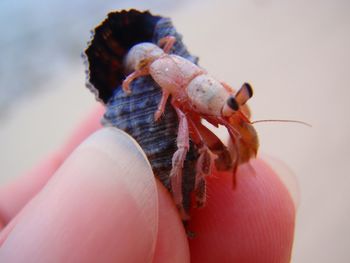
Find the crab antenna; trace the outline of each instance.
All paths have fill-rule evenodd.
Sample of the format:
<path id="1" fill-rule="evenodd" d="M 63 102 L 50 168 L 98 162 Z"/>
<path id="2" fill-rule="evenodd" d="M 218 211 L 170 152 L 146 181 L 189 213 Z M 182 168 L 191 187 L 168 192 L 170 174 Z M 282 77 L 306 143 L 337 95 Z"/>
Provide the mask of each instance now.
<path id="1" fill-rule="evenodd" d="M 282 122 L 295 123 L 304 125 L 310 127 L 312 127 L 312 125 L 306 122 L 296 120 L 292 120 L 276 119 L 268 119 L 264 120 L 260 120 L 252 121 L 251 124 L 253 124 L 265 122 Z"/>
<path id="2" fill-rule="evenodd" d="M 244 83 L 235 95 L 235 98 L 238 104 L 240 105 L 244 105 L 247 101 L 249 99 L 253 96 L 253 90 L 250 84 L 248 83 Z"/>

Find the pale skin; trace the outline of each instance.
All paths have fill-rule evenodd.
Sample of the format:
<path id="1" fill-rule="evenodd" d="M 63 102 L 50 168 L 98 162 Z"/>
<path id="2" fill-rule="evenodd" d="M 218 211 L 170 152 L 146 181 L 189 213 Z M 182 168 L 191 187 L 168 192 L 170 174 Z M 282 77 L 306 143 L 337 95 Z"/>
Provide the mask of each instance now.
<path id="1" fill-rule="evenodd" d="M 286 263 L 290 261 L 293 239 L 295 216 L 295 205 L 287 188 L 276 173 L 263 161 L 258 159 L 252 162 L 255 172 L 254 176 L 244 164 L 238 169 L 236 190 L 232 191 L 230 175 L 214 171 L 208 178 L 208 190 L 206 207 L 192 210 L 189 228 L 197 235 L 192 239 L 188 239 L 175 205 L 167 190 L 154 177 L 150 168 L 130 139 L 116 130 L 107 132 L 98 124 L 104 110 L 102 107 L 92 113 L 77 129 L 62 147 L 14 181 L 0 187 L 0 262 L 174 262 L 275 262 Z M 20 246 L 22 253 L 17 253 Z"/>

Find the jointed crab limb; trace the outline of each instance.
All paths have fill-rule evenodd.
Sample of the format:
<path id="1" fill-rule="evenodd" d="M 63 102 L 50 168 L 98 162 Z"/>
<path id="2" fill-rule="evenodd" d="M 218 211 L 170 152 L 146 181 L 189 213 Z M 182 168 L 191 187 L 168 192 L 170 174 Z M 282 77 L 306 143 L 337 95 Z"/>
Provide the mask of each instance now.
<path id="1" fill-rule="evenodd" d="M 122 86 L 124 92 L 128 94 L 131 94 L 130 85 L 132 81 L 142 76 L 144 76 L 149 75 L 149 71 L 148 68 L 143 68 L 141 69 L 135 70 L 134 72 L 127 76 L 127 78 L 123 81 Z"/>
<path id="2" fill-rule="evenodd" d="M 196 195 L 196 206 L 199 208 L 204 206 L 206 201 L 206 183 L 205 179 L 201 179 L 195 191 Z"/>
<path id="3" fill-rule="evenodd" d="M 196 163 L 196 175 L 195 180 L 196 198 L 197 206 L 200 207 L 204 205 L 206 197 L 205 194 L 205 177 L 211 174 L 211 158 L 208 146 L 201 135 L 196 126 L 195 121 L 190 118 L 188 119 L 191 133 L 191 138 L 196 145 L 199 149 L 198 150 L 199 156 Z"/>
<path id="4" fill-rule="evenodd" d="M 232 161 L 231 156 L 227 148 L 217 136 L 200 122 L 201 121 L 197 121 L 195 125 L 196 125 L 197 130 L 198 130 L 205 141 L 207 146 L 209 147 L 210 151 L 217 155 L 217 157 L 214 162 L 215 162 L 215 166 L 217 170 L 222 171 L 226 171 L 232 168 Z"/>
<path id="5" fill-rule="evenodd" d="M 211 161 L 210 150 L 198 129 L 196 124 L 193 120 L 189 118 L 189 122 L 191 133 L 191 138 L 198 148 L 199 157 L 198 157 L 196 165 L 196 172 L 195 189 L 198 185 L 198 184 L 203 178 L 211 173 Z"/>
<path id="6" fill-rule="evenodd" d="M 176 42 L 176 38 L 173 36 L 168 36 L 161 38 L 158 43 L 158 46 L 162 47 L 162 49 L 163 49 L 165 53 L 169 53 L 171 49 L 175 43 Z"/>
<path id="7" fill-rule="evenodd" d="M 233 187 L 234 189 L 236 185 L 236 174 L 240 159 L 239 142 L 240 144 L 241 137 L 240 133 L 230 124 L 230 122 L 223 118 L 214 118 L 209 116 L 205 116 L 205 118 L 208 122 L 213 124 L 214 125 L 220 124 L 225 126 L 227 129 L 230 136 L 230 138 L 232 142 L 233 148 L 230 155 L 233 158 L 232 163 Z"/>
<path id="8" fill-rule="evenodd" d="M 236 174 L 240 159 L 239 144 L 239 138 L 237 138 L 237 136 L 236 132 L 229 124 L 225 124 L 226 127 L 229 133 L 230 137 L 231 138 L 234 152 L 234 157 L 233 166 L 232 177 L 233 175 L 232 182 L 233 188 L 237 187 L 236 186 Z"/>
<path id="9" fill-rule="evenodd" d="M 158 105 L 157 111 L 155 113 L 154 117 L 155 121 L 158 121 L 160 117 L 161 117 L 164 112 L 167 101 L 169 97 L 170 93 L 164 90 L 162 92 L 162 96 L 160 101 Z"/>
<path id="10" fill-rule="evenodd" d="M 182 171 L 186 155 L 189 149 L 189 129 L 187 119 L 185 114 L 178 108 L 174 106 L 176 112 L 179 119 L 178 133 L 177 138 L 177 145 L 178 149 L 174 154 L 172 160 L 172 169 L 170 173 L 170 179 L 173 196 L 175 203 L 180 209 L 181 212 L 184 213 L 182 205 L 183 196 L 182 195 L 182 175 L 183 177 Z"/>
<path id="11" fill-rule="evenodd" d="M 196 175 L 195 186 L 197 187 L 200 180 L 204 178 L 209 175 L 210 175 L 211 171 L 211 157 L 209 153 L 209 150 L 207 146 L 204 146 L 198 150 L 199 156 L 199 157 L 196 164 Z"/>

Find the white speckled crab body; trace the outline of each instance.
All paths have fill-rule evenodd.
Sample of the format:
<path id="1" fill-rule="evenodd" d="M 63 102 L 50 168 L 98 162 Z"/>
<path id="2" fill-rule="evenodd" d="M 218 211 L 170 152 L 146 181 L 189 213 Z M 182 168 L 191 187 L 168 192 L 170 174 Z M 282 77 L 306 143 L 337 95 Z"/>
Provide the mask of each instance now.
<path id="1" fill-rule="evenodd" d="M 181 102 L 188 102 L 191 108 L 199 113 L 208 115 L 221 116 L 222 110 L 227 100 L 231 94 L 219 81 L 210 76 L 202 69 L 190 61 L 180 56 L 172 54 L 167 54 L 160 48 L 156 45 L 151 43 L 139 43 L 132 48 L 129 52 L 126 59 L 126 66 L 129 71 L 139 70 L 148 63 L 149 67 L 148 73 L 152 76 L 153 80 L 168 93 L 172 94 L 175 98 Z"/>

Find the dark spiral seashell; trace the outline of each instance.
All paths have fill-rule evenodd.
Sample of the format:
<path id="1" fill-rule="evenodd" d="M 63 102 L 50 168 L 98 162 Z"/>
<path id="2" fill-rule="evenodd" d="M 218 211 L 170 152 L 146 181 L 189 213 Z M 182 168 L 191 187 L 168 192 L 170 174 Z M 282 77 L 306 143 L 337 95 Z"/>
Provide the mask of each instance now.
<path id="1" fill-rule="evenodd" d="M 142 12 L 135 10 L 124 11 L 112 12 L 95 30 L 91 41 L 84 54 L 88 68 L 88 88 L 96 94 L 97 98 L 106 104 L 106 112 L 104 116 L 103 123 L 123 130 L 130 134 L 140 145 L 145 152 L 151 164 L 154 173 L 167 188 L 171 191 L 169 176 L 172 166 L 172 157 L 177 149 L 176 144 L 178 121 L 176 113 L 169 102 L 166 106 L 165 114 L 160 121 L 154 122 L 154 115 L 161 97 L 161 89 L 150 76 L 141 77 L 132 82 L 131 86 L 132 94 L 127 96 L 122 90 L 121 85 L 126 76 L 123 62 L 128 50 L 136 44 L 143 42 L 151 42 L 157 44 L 160 39 L 170 35 L 176 37 L 176 42 L 170 53 L 179 55 L 197 64 L 197 58 L 190 55 L 182 42 L 182 38 L 176 31 L 170 19 L 152 15 L 148 11 Z M 187 213 L 191 207 L 190 194 L 194 190 L 195 172 L 195 162 L 198 154 L 192 143 L 183 168 L 183 208 Z"/>

